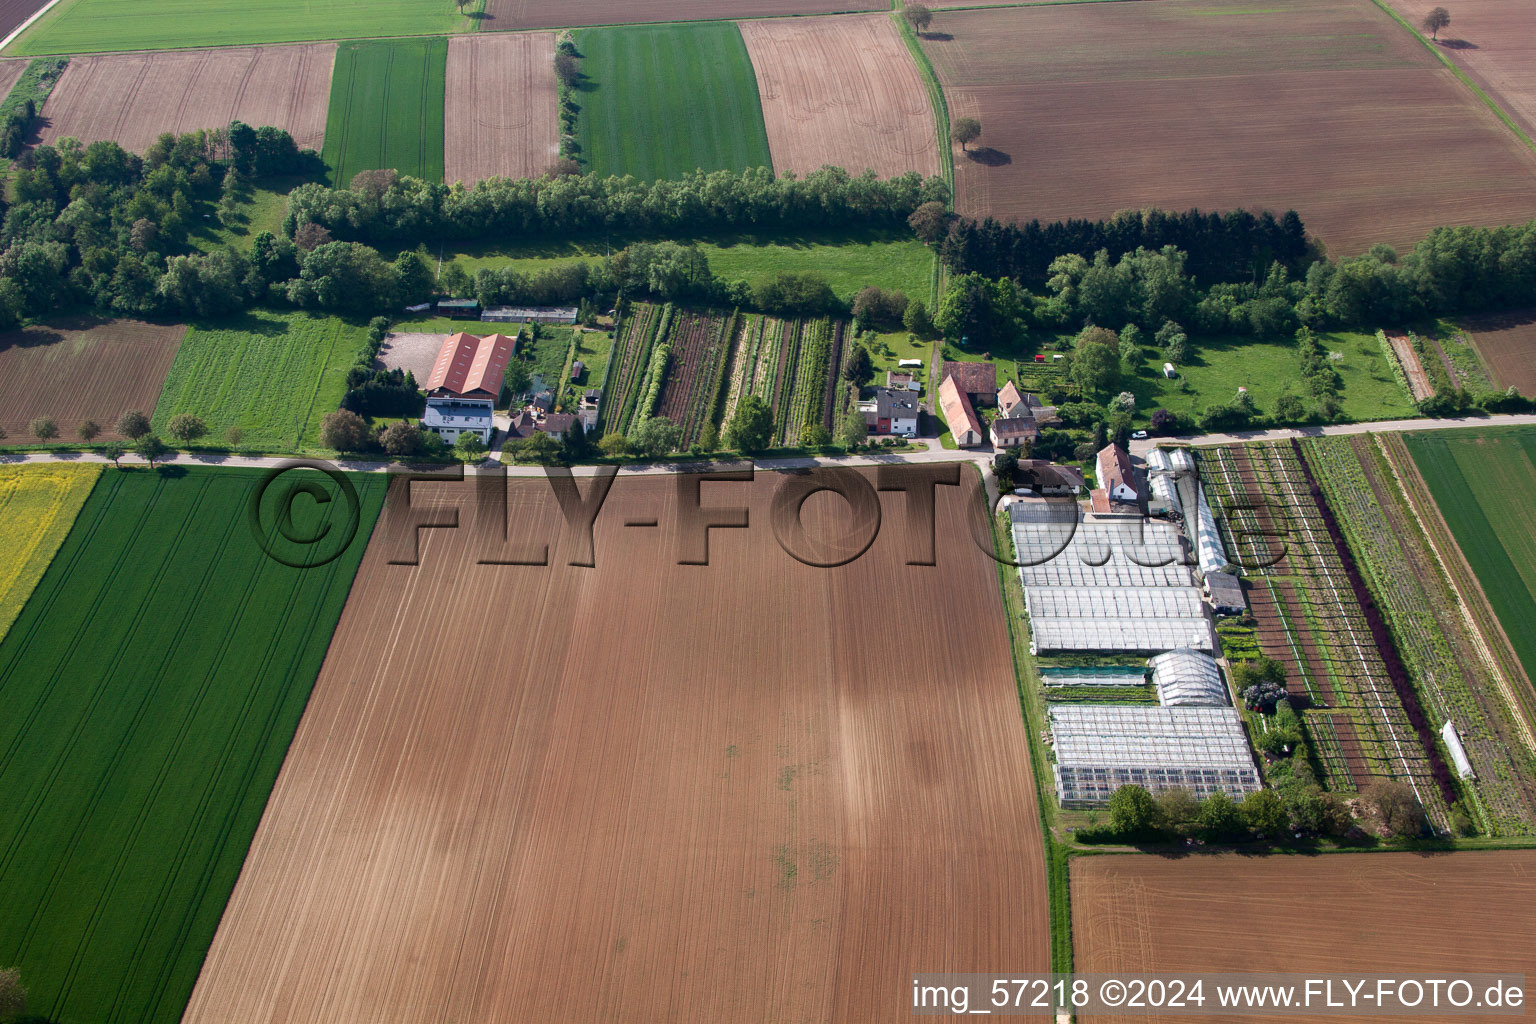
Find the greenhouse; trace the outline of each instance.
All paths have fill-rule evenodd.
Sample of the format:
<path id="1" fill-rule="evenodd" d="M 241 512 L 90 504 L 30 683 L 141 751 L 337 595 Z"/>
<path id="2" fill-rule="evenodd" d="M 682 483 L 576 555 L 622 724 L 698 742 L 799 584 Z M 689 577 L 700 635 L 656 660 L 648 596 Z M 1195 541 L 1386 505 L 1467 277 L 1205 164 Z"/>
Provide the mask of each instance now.
<path id="1" fill-rule="evenodd" d="M 1199 706 L 1226 707 L 1230 703 L 1219 665 L 1212 657 L 1197 650 L 1177 649 L 1153 657 L 1148 663 L 1160 703 L 1165 706 Z"/>
<path id="2" fill-rule="evenodd" d="M 1134 783 L 1154 793 L 1182 788 L 1202 799 L 1218 791 L 1238 800 L 1260 788 L 1259 777 L 1238 715 L 1232 708 L 1065 705 L 1052 707 L 1049 714 L 1055 758 L 1053 769 L 1058 799 L 1064 807 L 1104 804 L 1119 787 Z"/>

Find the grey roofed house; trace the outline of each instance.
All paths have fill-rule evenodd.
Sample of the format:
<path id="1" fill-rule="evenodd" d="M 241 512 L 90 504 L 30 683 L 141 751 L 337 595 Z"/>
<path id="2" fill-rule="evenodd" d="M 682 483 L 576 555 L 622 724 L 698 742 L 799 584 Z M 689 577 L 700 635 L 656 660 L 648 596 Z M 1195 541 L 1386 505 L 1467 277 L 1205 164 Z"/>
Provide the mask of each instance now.
<path id="1" fill-rule="evenodd" d="M 538 425 L 538 429 L 557 438 L 561 437 L 570 426 L 577 421 L 578 417 L 572 414 L 552 413 L 547 416 Z"/>
<path id="2" fill-rule="evenodd" d="M 1205 587 L 1214 610 L 1220 613 L 1241 614 L 1247 610 L 1247 603 L 1240 579 L 1231 573 L 1215 572 L 1205 573 Z"/>
<path id="3" fill-rule="evenodd" d="M 1021 416 L 1017 417 L 995 419 L 991 424 L 990 433 L 994 446 L 1003 448 L 1015 446 L 1034 439 L 1039 433 L 1038 426 L 1033 418 Z"/>
<path id="4" fill-rule="evenodd" d="M 917 399 L 907 392 L 882 388 L 877 390 L 876 400 L 877 416 L 882 419 L 903 419 L 917 417 Z"/>
<path id="5" fill-rule="evenodd" d="M 595 404 L 601 401 L 603 393 L 601 389 L 595 388 L 589 388 L 584 391 L 583 396 L 584 401 Z"/>
<path id="6" fill-rule="evenodd" d="M 577 321 L 579 311 L 577 307 L 528 307 L 497 306 L 486 308 L 479 318 L 484 322 L 537 323 L 545 324 L 574 325 Z"/>
<path id="7" fill-rule="evenodd" d="M 1014 478 L 1024 487 L 1045 494 L 1079 494 L 1085 489 L 1086 483 L 1081 471 L 1075 467 L 1058 465 L 1044 459 L 1020 459 Z"/>

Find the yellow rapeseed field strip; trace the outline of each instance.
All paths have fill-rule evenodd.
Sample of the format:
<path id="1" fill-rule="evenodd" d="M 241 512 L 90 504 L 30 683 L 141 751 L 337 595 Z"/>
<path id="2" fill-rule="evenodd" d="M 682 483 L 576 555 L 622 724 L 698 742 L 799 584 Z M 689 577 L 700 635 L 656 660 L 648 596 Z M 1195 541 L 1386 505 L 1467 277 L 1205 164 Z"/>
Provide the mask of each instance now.
<path id="1" fill-rule="evenodd" d="M 0 639 L 3 639 L 63 541 L 99 475 L 101 465 L 36 465 L 0 467 L 0 550 L 7 554 L 0 562 Z"/>

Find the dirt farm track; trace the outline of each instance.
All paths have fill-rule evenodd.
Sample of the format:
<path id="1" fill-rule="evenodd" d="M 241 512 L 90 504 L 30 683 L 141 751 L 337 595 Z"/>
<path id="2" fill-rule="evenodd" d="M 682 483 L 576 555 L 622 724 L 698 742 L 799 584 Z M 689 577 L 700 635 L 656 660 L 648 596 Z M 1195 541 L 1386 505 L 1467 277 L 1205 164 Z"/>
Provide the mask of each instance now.
<path id="1" fill-rule="evenodd" d="M 1178 859 L 1150 856 L 1092 856 L 1073 861 L 1071 883 L 1075 969 L 1084 973 L 1254 972 L 1423 972 L 1536 973 L 1536 947 L 1530 940 L 1530 922 L 1536 915 L 1536 850 L 1467 851 L 1450 854 L 1379 853 L 1308 856 L 1192 856 Z M 1287 1016 L 1286 1021 L 1365 1021 L 1381 1018 L 1346 1016 Z M 1092 1022 L 1169 1021 L 1178 1017 L 1099 1017 Z M 1502 1021 L 1508 1016 L 1456 1016 L 1455 1021 Z M 1233 1016 L 1220 1019 L 1264 1021 L 1277 1017 Z"/>
<path id="2" fill-rule="evenodd" d="M 509 545 L 464 530 L 422 530 L 419 567 L 387 564 L 409 551 L 410 531 L 376 531 L 300 727 L 183 1020 L 188 1024 L 561 1021 L 905 1021 L 905 976 L 914 969 L 1048 969 L 1047 910 L 1040 832 L 994 564 L 969 542 L 955 488 L 939 488 L 937 567 L 907 566 L 904 496 L 885 494 L 881 533 L 867 554 L 840 569 L 813 569 L 783 554 L 768 520 L 770 498 L 787 476 L 761 472 L 755 482 L 702 483 L 703 507 L 750 506 L 750 529 L 710 530 L 707 566 L 677 565 L 675 495 L 683 475 L 618 480 L 595 525 L 595 570 L 567 566 L 574 550 L 544 480 L 511 484 Z M 817 494 L 804 506 L 813 537 L 846 512 L 840 498 Z M 476 564 L 548 542 L 550 567 Z M 414 503 L 466 501 L 462 485 L 418 485 Z"/>

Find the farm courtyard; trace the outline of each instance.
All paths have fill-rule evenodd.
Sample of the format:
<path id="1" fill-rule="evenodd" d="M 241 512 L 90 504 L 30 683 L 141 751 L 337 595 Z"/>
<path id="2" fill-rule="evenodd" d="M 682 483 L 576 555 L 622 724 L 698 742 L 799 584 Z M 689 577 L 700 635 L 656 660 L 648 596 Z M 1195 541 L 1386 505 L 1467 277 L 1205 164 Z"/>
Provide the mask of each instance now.
<path id="1" fill-rule="evenodd" d="M 388 564 L 409 552 L 412 534 L 380 528 L 371 543 L 303 721 L 185 1016 L 187 1023 L 380 1020 L 875 1020 L 903 1013 L 902 973 L 919 963 L 943 970 L 999 962 L 1038 972 L 1048 967 L 1045 872 L 1030 769 L 993 562 L 969 541 L 956 489 L 938 487 L 936 567 L 908 566 L 901 495 L 884 498 L 884 526 L 868 553 L 840 569 L 810 568 L 778 547 L 769 516 L 771 498 L 791 477 L 761 472 L 755 482 L 700 482 L 703 507 L 747 506 L 750 528 L 710 530 L 707 565 L 677 565 L 678 489 L 689 475 L 617 481 L 596 522 L 592 570 L 566 564 L 578 555 L 545 482 L 515 482 L 509 491 L 511 536 L 493 551 L 475 529 L 422 530 L 418 566 Z M 861 627 L 865 593 L 895 589 L 923 615 L 927 633 L 893 664 L 886 636 Z M 823 493 L 804 506 L 812 543 L 847 529 L 846 504 Z M 487 607 L 517 609 L 518 628 L 463 629 Z M 417 505 L 468 501 L 468 488 L 418 486 Z M 548 545 L 549 566 L 482 564 L 485 559 L 538 559 L 528 544 Z M 655 518 L 660 529 L 625 527 Z"/>

